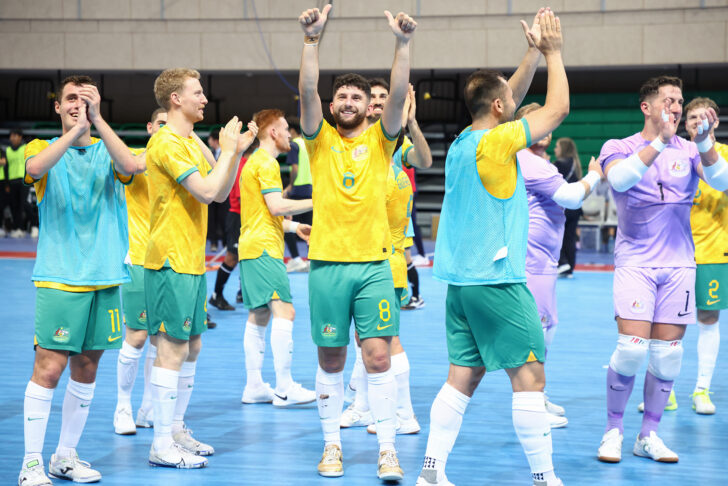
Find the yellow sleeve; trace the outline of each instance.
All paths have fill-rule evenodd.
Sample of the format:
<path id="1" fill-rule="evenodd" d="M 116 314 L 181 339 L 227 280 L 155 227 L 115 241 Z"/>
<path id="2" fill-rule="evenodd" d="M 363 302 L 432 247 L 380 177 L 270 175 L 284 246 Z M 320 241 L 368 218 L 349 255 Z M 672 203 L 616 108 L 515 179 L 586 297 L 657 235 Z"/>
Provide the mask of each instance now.
<path id="1" fill-rule="evenodd" d="M 155 153 L 158 154 L 158 163 L 162 169 L 170 175 L 177 183 L 181 183 L 184 179 L 194 172 L 199 172 L 198 167 L 189 158 L 189 154 L 183 144 L 172 141 L 167 141 L 155 147 Z"/>
<path id="2" fill-rule="evenodd" d="M 47 140 L 35 139 L 27 144 L 25 149 L 24 156 L 25 164 L 31 158 L 39 153 L 50 145 Z M 25 172 L 24 180 L 24 184 L 29 185 L 34 185 L 36 193 L 37 200 L 39 203 L 42 199 L 45 191 L 47 179 L 47 174 L 43 175 L 40 179 L 36 181 Z"/>
<path id="3" fill-rule="evenodd" d="M 273 192 L 282 192 L 282 184 L 279 167 L 274 158 L 260 165 L 258 171 L 257 175 L 262 194 L 265 194 Z"/>
<path id="4" fill-rule="evenodd" d="M 486 132 L 479 141 L 476 153 L 477 168 L 481 181 L 488 192 L 495 197 L 502 198 L 510 197 L 515 189 L 517 177 L 517 171 L 515 153 L 530 145 L 530 132 L 526 119 L 521 120 L 504 123 Z"/>
<path id="5" fill-rule="evenodd" d="M 316 132 L 310 135 L 302 133 L 306 150 L 309 156 L 310 162 L 314 162 L 317 159 L 316 154 L 317 150 L 325 143 L 324 141 L 327 137 L 329 133 L 334 128 L 323 118 Z"/>
<path id="6" fill-rule="evenodd" d="M 399 136 L 399 132 L 392 137 L 388 134 L 386 132 L 383 126 L 380 118 L 376 125 L 376 127 L 372 127 L 374 131 L 377 135 L 382 146 L 387 156 L 388 163 L 390 161 L 394 153 L 397 142 Z"/>

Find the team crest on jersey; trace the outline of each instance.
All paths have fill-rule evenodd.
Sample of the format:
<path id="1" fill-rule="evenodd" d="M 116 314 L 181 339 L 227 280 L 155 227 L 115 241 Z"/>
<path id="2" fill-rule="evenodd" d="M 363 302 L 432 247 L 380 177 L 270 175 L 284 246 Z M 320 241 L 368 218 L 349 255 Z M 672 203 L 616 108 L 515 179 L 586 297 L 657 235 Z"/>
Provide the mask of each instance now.
<path id="1" fill-rule="evenodd" d="M 60 327 L 54 332 L 52 340 L 59 343 L 67 343 L 70 339 L 70 331 L 63 327 Z"/>
<path id="2" fill-rule="evenodd" d="M 324 337 L 335 337 L 336 335 L 336 328 L 330 324 L 326 324 L 323 329 L 322 333 Z"/>
<path id="3" fill-rule="evenodd" d="M 645 312 L 645 307 L 641 300 L 640 299 L 636 299 L 631 303 L 631 308 L 634 313 L 641 313 Z"/>
<path id="4" fill-rule="evenodd" d="M 687 176 L 690 172 L 690 165 L 687 161 L 681 160 L 677 160 L 670 163 L 670 174 L 676 177 L 683 177 Z"/>
<path id="5" fill-rule="evenodd" d="M 183 329 L 186 331 L 191 329 L 191 318 L 187 317 L 189 318 L 186 318 L 183 324 Z"/>
<path id="6" fill-rule="evenodd" d="M 366 159 L 369 153 L 369 149 L 367 145 L 362 145 L 357 146 L 353 149 L 351 154 L 353 160 L 358 162 Z"/>
<path id="7" fill-rule="evenodd" d="M 147 323 L 147 314 L 146 310 L 142 310 L 138 318 L 139 322 L 145 323 L 146 321 Z"/>

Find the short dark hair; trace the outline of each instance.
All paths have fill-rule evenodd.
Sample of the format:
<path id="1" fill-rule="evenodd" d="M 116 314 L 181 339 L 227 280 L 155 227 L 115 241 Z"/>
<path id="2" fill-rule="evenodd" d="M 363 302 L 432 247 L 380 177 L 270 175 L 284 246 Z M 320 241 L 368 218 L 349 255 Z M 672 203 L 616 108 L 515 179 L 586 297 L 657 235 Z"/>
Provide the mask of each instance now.
<path id="1" fill-rule="evenodd" d="M 73 75 L 65 78 L 60 82 L 59 88 L 56 94 L 56 100 L 60 103 L 64 87 L 68 84 L 72 84 L 78 86 L 84 85 L 86 84 L 90 85 L 97 86 L 97 84 L 90 76 L 86 75 Z"/>
<path id="2" fill-rule="evenodd" d="M 167 112 L 167 110 L 163 108 L 158 108 L 152 112 L 151 116 L 150 123 L 154 123 L 158 115 Z"/>
<path id="3" fill-rule="evenodd" d="M 212 138 L 214 140 L 219 140 L 219 128 L 223 128 L 221 127 L 214 127 L 214 128 L 210 130 L 210 132 L 208 136 L 208 138 Z"/>
<path id="4" fill-rule="evenodd" d="M 18 135 L 22 137 L 23 135 L 23 130 L 20 128 L 13 128 L 9 130 L 9 135 L 13 135 L 14 134 Z"/>
<path id="5" fill-rule="evenodd" d="M 505 78 L 503 74 L 497 71 L 491 70 L 478 70 L 470 75 L 466 80 L 464 91 L 464 100 L 471 117 L 475 117 L 481 114 L 489 107 L 493 100 L 503 97 L 505 90 Z"/>
<path id="6" fill-rule="evenodd" d="M 300 134 L 301 132 L 300 123 L 299 118 L 292 117 L 288 117 L 287 120 L 289 127 L 289 129 L 293 129 L 296 133 Z"/>
<path id="7" fill-rule="evenodd" d="M 375 78 L 370 78 L 369 81 L 370 88 L 372 88 L 378 86 L 384 88 L 389 93 L 390 87 L 389 83 L 383 78 L 381 77 L 377 77 Z"/>
<path id="8" fill-rule="evenodd" d="M 641 104 L 643 102 L 648 98 L 658 93 L 660 87 L 665 86 L 676 86 L 682 90 L 683 86 L 683 82 L 680 78 L 671 76 L 663 75 L 651 78 L 644 82 L 639 91 L 639 100 Z"/>
<path id="9" fill-rule="evenodd" d="M 333 96 L 335 96 L 337 91 L 344 86 L 350 86 L 362 90 L 365 94 L 367 98 L 371 98 L 371 90 L 369 82 L 367 79 L 360 75 L 355 73 L 350 73 L 346 74 L 343 74 L 336 77 L 333 84 Z"/>

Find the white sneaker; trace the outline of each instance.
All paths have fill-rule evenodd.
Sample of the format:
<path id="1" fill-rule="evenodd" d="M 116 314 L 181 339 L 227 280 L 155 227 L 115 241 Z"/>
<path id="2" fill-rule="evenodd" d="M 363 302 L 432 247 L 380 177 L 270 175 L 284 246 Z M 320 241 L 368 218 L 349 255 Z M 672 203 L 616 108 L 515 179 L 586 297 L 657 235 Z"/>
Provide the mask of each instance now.
<path id="1" fill-rule="evenodd" d="M 297 383 L 293 383 L 286 392 L 282 394 L 274 393 L 273 401 L 272 402 L 274 407 L 286 407 L 311 403 L 316 400 L 316 394 L 314 390 L 310 390 L 303 388 L 301 384 Z"/>
<path id="2" fill-rule="evenodd" d="M 304 272 L 308 271 L 308 265 L 301 257 L 297 257 L 290 260 L 286 265 L 286 270 L 288 273 L 297 272 Z"/>
<path id="3" fill-rule="evenodd" d="M 373 423 L 373 418 L 370 410 L 365 411 L 363 412 L 356 409 L 353 402 L 342 414 L 340 428 L 359 427 L 365 427 Z"/>
<path id="4" fill-rule="evenodd" d="M 551 414 L 559 416 L 563 416 L 565 415 L 565 411 L 564 407 L 560 406 L 549 401 L 548 397 L 546 395 L 545 398 L 545 403 L 547 412 Z"/>
<path id="5" fill-rule="evenodd" d="M 547 412 L 548 421 L 551 429 L 560 428 L 565 428 L 568 424 L 568 418 Z"/>
<path id="6" fill-rule="evenodd" d="M 125 407 L 115 409 L 113 421 L 115 433 L 121 435 L 132 435 L 136 434 L 136 426 L 132 417 L 132 413 L 130 409 Z"/>
<path id="7" fill-rule="evenodd" d="M 174 441 L 173 445 L 164 451 L 157 451 L 152 444 L 148 459 L 150 465 L 157 466 L 179 468 L 188 469 L 205 467 L 209 462 L 206 458 L 193 454 Z"/>
<path id="8" fill-rule="evenodd" d="M 192 437 L 192 431 L 185 426 L 184 425 L 182 430 L 173 434 L 174 443 L 176 443 L 186 450 L 198 456 L 209 456 L 214 454 L 214 448 L 207 444 L 201 442 Z"/>
<path id="9" fill-rule="evenodd" d="M 557 269 L 557 274 L 562 274 L 571 270 L 571 266 L 568 264 L 561 264 L 563 265 L 559 265 Z"/>
<path id="10" fill-rule="evenodd" d="M 430 262 L 429 258 L 426 257 L 418 254 L 412 257 L 412 262 L 415 266 L 419 267 L 423 267 L 430 266 Z"/>
<path id="11" fill-rule="evenodd" d="M 264 384 L 253 387 L 245 385 L 245 386 L 241 401 L 246 404 L 267 403 L 272 403 L 274 396 L 274 389 L 267 383 L 262 383 Z"/>
<path id="12" fill-rule="evenodd" d="M 398 414 L 397 418 L 396 429 L 396 435 L 408 435 L 417 434 L 421 429 L 421 428 L 417 419 L 414 415 L 408 419 L 402 420 Z M 367 432 L 371 434 L 376 434 L 376 424 L 372 422 L 367 428 Z"/>
<path id="13" fill-rule="evenodd" d="M 25 237 L 25 233 L 24 231 L 20 229 L 17 229 L 10 232 L 10 237 L 16 239 L 23 238 Z"/>
<path id="14" fill-rule="evenodd" d="M 37 458 L 33 458 L 26 463 L 25 462 L 19 474 L 18 481 L 18 486 L 36 486 L 51 485 L 53 484 L 50 479 L 46 476 L 42 460 Z"/>
<path id="15" fill-rule="evenodd" d="M 76 452 L 74 450 L 70 457 L 57 457 L 54 453 L 49 463 L 49 474 L 55 478 L 64 479 L 80 483 L 90 483 L 100 481 L 102 476 L 99 472 L 91 468 L 89 463 L 80 460 Z"/>
<path id="16" fill-rule="evenodd" d="M 709 396 L 711 392 L 707 388 L 705 389 L 697 390 L 693 392 L 692 397 L 693 405 L 693 409 L 697 414 L 701 414 L 710 415 L 715 414 L 716 408 L 712 402 Z"/>
<path id="17" fill-rule="evenodd" d="M 147 428 L 153 428 L 153 408 L 146 410 L 140 408 L 138 411 L 135 423 L 136 427 Z"/>
<path id="18" fill-rule="evenodd" d="M 38 238 L 39 234 L 39 228 L 35 226 L 34 225 L 31 229 L 30 233 L 30 237 L 36 239 Z"/>
<path id="19" fill-rule="evenodd" d="M 454 483 L 449 482 L 444 472 L 438 478 L 438 471 L 434 469 L 422 469 L 415 485 L 416 486 L 454 486 Z"/>
<path id="20" fill-rule="evenodd" d="M 621 434 L 618 428 L 613 428 L 604 434 L 598 450 L 598 460 L 603 462 L 612 463 L 617 463 L 621 461 L 621 453 L 623 438 L 623 434 Z"/>
<path id="21" fill-rule="evenodd" d="M 633 454 L 637 456 L 646 457 L 650 458 L 658 462 L 673 463 L 678 463 L 678 455 L 668 448 L 653 430 L 649 435 L 640 439 L 638 434 L 638 436 L 633 449 Z"/>

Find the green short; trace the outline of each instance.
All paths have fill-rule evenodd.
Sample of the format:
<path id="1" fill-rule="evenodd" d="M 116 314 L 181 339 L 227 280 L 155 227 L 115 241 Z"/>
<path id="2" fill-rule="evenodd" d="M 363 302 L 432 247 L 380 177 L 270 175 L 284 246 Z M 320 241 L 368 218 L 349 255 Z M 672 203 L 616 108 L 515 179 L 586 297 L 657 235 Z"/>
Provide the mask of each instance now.
<path id="1" fill-rule="evenodd" d="M 69 351 L 72 355 L 88 350 L 98 350 L 117 349 L 121 347 L 122 339 L 120 314 L 121 304 L 119 286 L 87 292 L 71 292 L 47 288 L 38 288 L 36 294 L 35 327 L 35 344 L 45 349 Z"/>
<path id="2" fill-rule="evenodd" d="M 121 290 L 124 320 L 124 324 L 131 329 L 143 330 L 147 331 L 147 320 L 146 297 L 144 289 L 144 267 L 140 265 L 127 265 L 131 279 L 130 283 L 122 285 Z"/>
<path id="3" fill-rule="evenodd" d="M 144 268 L 144 285 L 146 294 L 148 331 L 150 335 L 155 335 L 159 332 L 163 332 L 174 338 L 187 341 L 192 336 L 200 335 L 207 330 L 207 310 L 206 301 L 207 283 L 205 274 L 199 275 L 175 273 L 169 266 L 158 270 Z"/>
<path id="4" fill-rule="evenodd" d="M 312 339 L 318 347 L 341 347 L 349 344 L 349 330 L 352 318 L 360 338 L 395 336 L 399 335 L 399 305 L 395 294 L 391 270 L 388 260 L 358 263 L 317 261 L 312 259 L 309 276 L 309 297 Z"/>
<path id="5" fill-rule="evenodd" d="M 528 362 L 534 361 L 545 362 L 545 348 L 542 328 L 534 299 L 525 283 L 512 284 L 461 286 L 449 285 L 446 300 L 446 329 L 449 361 L 455 365 L 469 367 L 485 366 L 487 371 L 516 368 Z"/>
<path id="6" fill-rule="evenodd" d="M 245 307 L 250 310 L 266 306 L 273 300 L 279 300 L 290 303 L 292 302 L 290 287 L 286 269 L 282 259 L 277 259 L 270 256 L 264 251 L 260 257 L 253 259 L 246 259 L 239 262 L 242 295 Z"/>
<path id="7" fill-rule="evenodd" d="M 395 294 L 400 304 L 399 306 L 400 308 L 408 304 L 409 302 L 410 296 L 409 292 L 407 288 L 395 288 Z"/>
<path id="8" fill-rule="evenodd" d="M 696 300 L 697 308 L 701 310 L 714 310 L 716 311 L 728 308 L 728 264 L 698 264 L 696 274 Z"/>

